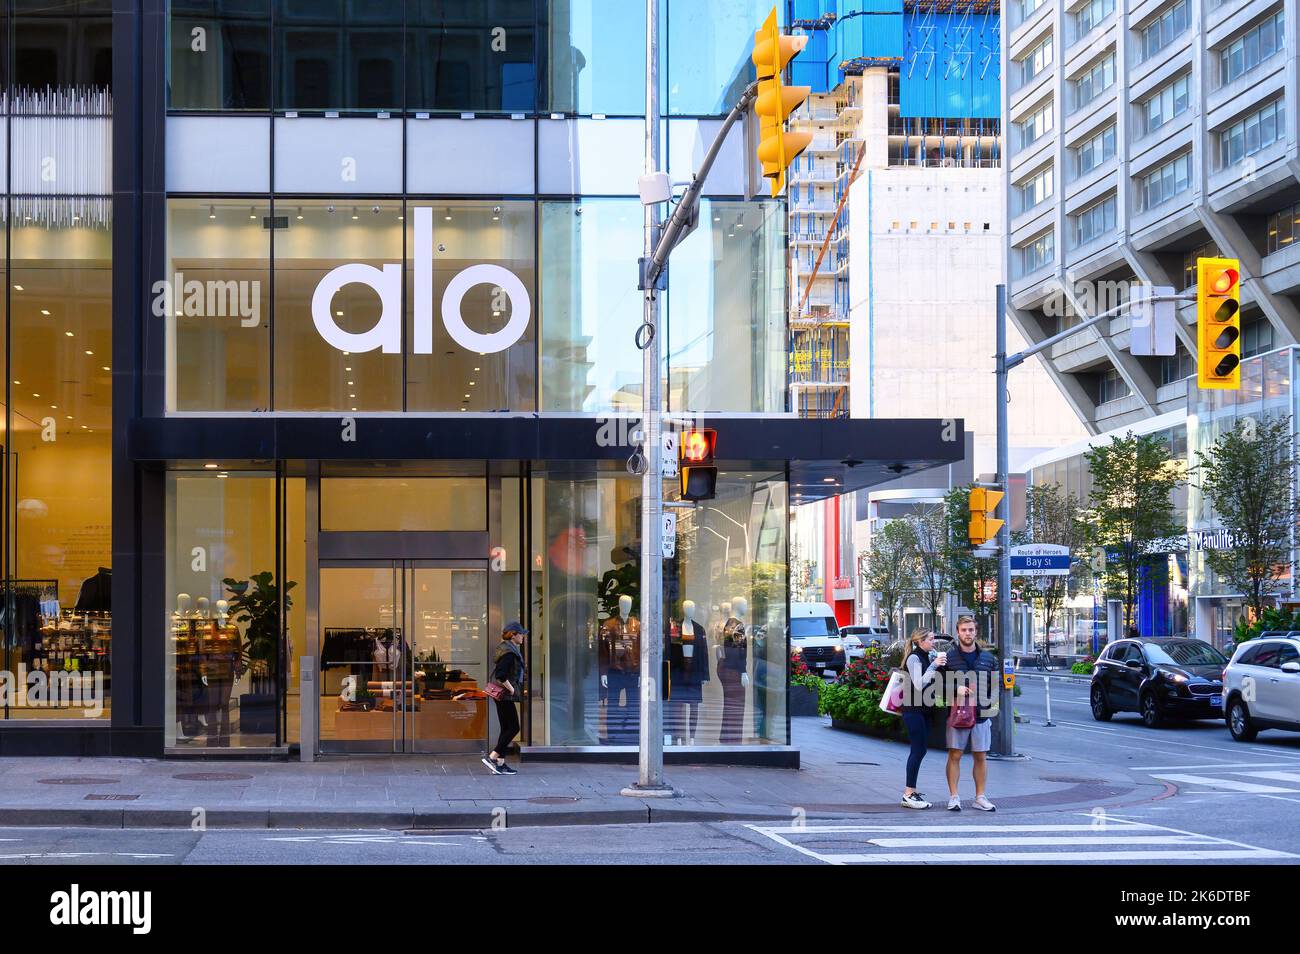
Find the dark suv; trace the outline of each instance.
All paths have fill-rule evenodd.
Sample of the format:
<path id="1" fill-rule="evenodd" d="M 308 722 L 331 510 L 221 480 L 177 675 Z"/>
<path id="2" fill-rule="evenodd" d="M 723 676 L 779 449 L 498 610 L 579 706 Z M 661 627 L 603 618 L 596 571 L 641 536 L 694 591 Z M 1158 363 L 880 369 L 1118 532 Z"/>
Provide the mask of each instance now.
<path id="1" fill-rule="evenodd" d="M 1222 717 L 1223 670 L 1228 661 L 1208 643 L 1194 638 L 1174 637 L 1170 638 L 1135 638 L 1119 640 L 1107 646 L 1097 660 L 1091 680 L 1090 701 L 1094 719 L 1107 722 L 1116 711 L 1139 712 L 1145 725 L 1154 729 L 1170 718 L 1200 719 Z"/>

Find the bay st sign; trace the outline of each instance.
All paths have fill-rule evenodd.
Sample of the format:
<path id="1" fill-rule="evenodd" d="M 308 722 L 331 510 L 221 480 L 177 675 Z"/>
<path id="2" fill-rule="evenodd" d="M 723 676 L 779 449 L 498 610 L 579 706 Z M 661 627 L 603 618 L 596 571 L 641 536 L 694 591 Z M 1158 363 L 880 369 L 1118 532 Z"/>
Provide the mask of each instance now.
<path id="1" fill-rule="evenodd" d="M 1069 547 L 1047 544 L 1028 544 L 1010 548 L 1009 554 L 1011 575 L 1025 577 L 1052 576 L 1069 576 L 1071 563 Z"/>
<path id="2" fill-rule="evenodd" d="M 348 263 L 335 268 L 325 275 L 314 291 L 311 304 L 313 325 L 324 340 L 339 351 L 362 353 L 378 349 L 385 353 L 400 353 L 402 333 L 402 264 L 388 262 L 380 268 L 362 263 Z M 526 332 L 532 311 L 528 291 L 518 277 L 500 265 L 476 263 L 453 276 L 440 302 L 441 319 L 448 334 L 464 350 L 486 354 L 504 351 L 517 342 Z M 433 208 L 414 208 L 413 354 L 433 354 Z M 364 332 L 349 332 L 336 325 L 330 303 L 336 293 L 348 284 L 367 284 L 380 297 L 381 315 L 373 327 Z M 505 326 L 492 333 L 480 333 L 468 327 L 460 310 L 465 293 L 478 284 L 488 284 L 500 289 L 509 298 L 510 314 Z"/>

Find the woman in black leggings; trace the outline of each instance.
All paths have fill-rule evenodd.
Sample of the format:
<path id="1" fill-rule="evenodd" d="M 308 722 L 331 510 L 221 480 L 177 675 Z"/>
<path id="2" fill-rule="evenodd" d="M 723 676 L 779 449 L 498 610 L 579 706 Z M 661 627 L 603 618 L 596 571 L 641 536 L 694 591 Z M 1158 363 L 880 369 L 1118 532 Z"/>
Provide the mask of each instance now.
<path id="1" fill-rule="evenodd" d="M 501 729 L 495 748 L 481 760 L 496 775 L 514 775 L 518 772 L 506 763 L 505 754 L 520 729 L 519 715 L 515 703 L 522 701 L 522 690 L 526 672 L 521 646 L 529 632 L 518 622 L 511 622 L 503 629 L 502 638 L 494 654 L 491 679 L 502 686 L 506 691 L 494 701 Z"/>
<path id="2" fill-rule="evenodd" d="M 912 809 L 927 809 L 931 805 L 916 788 L 920 766 L 926 753 L 929 727 L 923 697 L 924 691 L 936 678 L 938 668 L 943 665 L 945 657 L 942 653 L 931 663 L 929 654 L 934 644 L 934 632 L 926 630 L 918 630 L 906 641 L 903 668 L 905 673 L 903 701 L 901 714 L 910 744 L 910 751 L 907 763 L 906 780 L 901 806 Z"/>

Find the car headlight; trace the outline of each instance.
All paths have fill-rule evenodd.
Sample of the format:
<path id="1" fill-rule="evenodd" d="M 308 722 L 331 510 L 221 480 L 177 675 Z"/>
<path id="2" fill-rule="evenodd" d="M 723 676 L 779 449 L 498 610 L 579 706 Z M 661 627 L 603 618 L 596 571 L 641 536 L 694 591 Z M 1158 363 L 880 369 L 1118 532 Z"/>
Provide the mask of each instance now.
<path id="1" fill-rule="evenodd" d="M 1170 673 L 1166 675 L 1176 683 L 1182 684 L 1188 682 L 1188 678 L 1186 675 L 1179 673 Z"/>

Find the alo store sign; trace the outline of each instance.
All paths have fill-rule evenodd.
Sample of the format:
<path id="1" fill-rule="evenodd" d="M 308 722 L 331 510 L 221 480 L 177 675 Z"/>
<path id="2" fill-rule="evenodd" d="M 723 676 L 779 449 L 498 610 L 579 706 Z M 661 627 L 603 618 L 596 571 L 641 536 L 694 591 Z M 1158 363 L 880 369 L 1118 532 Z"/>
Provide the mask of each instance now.
<path id="1" fill-rule="evenodd" d="M 401 311 L 402 265 L 394 263 L 377 268 L 360 262 L 338 266 L 323 277 L 313 293 L 311 308 L 314 327 L 326 342 L 342 352 L 361 353 L 378 349 L 385 353 L 401 353 L 402 316 Z M 476 264 L 454 275 L 441 298 L 441 319 L 448 334 L 460 346 L 470 352 L 494 353 L 506 350 L 522 338 L 530 320 L 530 300 L 524 284 L 511 271 L 494 264 Z M 414 209 L 414 330 L 413 353 L 433 354 L 433 208 Z M 364 332 L 347 332 L 336 325 L 330 305 L 335 294 L 348 284 L 366 284 L 378 294 L 382 308 L 376 325 Z M 469 329 L 460 310 L 463 299 L 471 287 L 485 283 L 500 289 L 509 298 L 510 316 L 505 326 L 496 332 L 482 333 Z"/>

